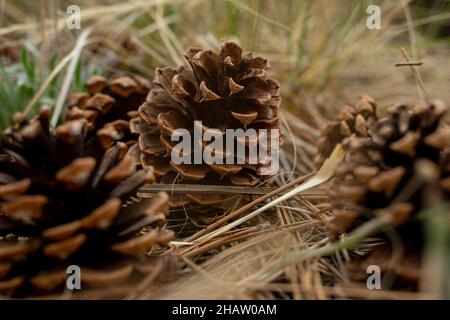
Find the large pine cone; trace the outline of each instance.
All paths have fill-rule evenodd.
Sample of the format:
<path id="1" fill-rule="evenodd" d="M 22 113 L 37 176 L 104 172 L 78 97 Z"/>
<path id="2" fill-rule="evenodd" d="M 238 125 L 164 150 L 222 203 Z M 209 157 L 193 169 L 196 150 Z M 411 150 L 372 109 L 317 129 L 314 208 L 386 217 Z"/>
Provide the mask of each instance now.
<path id="1" fill-rule="evenodd" d="M 424 243 L 423 224 L 416 215 L 436 200 L 448 201 L 450 197 L 450 129 L 448 125 L 448 108 L 443 102 L 437 101 L 426 107 L 420 104 L 410 107 L 403 105 L 394 108 L 387 117 L 373 123 L 369 128 L 371 138 L 352 137 L 344 141 L 344 145 L 347 150 L 345 159 L 336 172 L 336 179 L 330 188 L 332 203 L 335 210 L 335 216 L 328 226 L 332 236 L 347 232 L 376 216 L 389 215 L 393 226 L 403 240 L 404 254 L 401 262 L 393 268 L 398 276 L 397 284 L 415 289 L 419 278 L 422 248 Z M 356 280 L 367 279 L 366 267 L 371 264 L 377 264 L 386 272 L 390 261 L 392 249 L 388 243 L 378 247 L 362 258 L 353 260 L 349 266 L 350 275 Z"/>
<path id="2" fill-rule="evenodd" d="M 81 269 L 81 279 L 83 286 L 110 286 L 130 278 L 148 270 L 145 257 L 149 249 L 166 244 L 173 237 L 173 233 L 159 228 L 165 221 L 168 197 L 165 193 L 157 194 L 154 198 L 144 200 L 135 205 L 123 207 L 124 200 L 135 193 L 142 184 L 155 181 L 151 168 L 138 170 L 130 157 L 126 155 L 128 146 L 122 142 L 116 143 L 104 152 L 86 153 L 88 122 L 84 119 L 66 121 L 52 132 L 49 127 L 49 110 L 41 110 L 38 116 L 29 121 L 20 117 L 13 127 L 6 130 L 0 141 L 0 294 L 28 295 L 37 292 L 47 292 L 63 288 L 67 274 L 66 270 L 69 265 L 78 265 Z M 153 225 L 151 230 L 142 228 Z"/>
<path id="3" fill-rule="evenodd" d="M 368 137 L 369 135 L 367 129 L 371 124 L 373 122 L 377 120 L 376 107 L 375 101 L 370 96 L 363 96 L 356 105 L 345 105 L 340 111 L 335 120 L 331 121 L 321 132 L 321 136 L 318 142 L 317 150 L 317 154 L 314 160 L 316 167 L 320 167 L 331 154 L 335 146 L 344 140 L 344 139 L 354 135 L 361 137 Z"/>
<path id="4" fill-rule="evenodd" d="M 243 159 L 243 164 L 176 164 L 171 161 L 170 155 L 175 143 L 171 141 L 171 135 L 175 129 L 187 129 L 193 137 L 194 121 L 202 121 L 201 133 L 211 129 L 217 129 L 223 134 L 226 129 L 267 129 L 270 136 L 271 129 L 279 129 L 280 86 L 278 82 L 266 76 L 266 70 L 270 68 L 267 60 L 260 57 L 254 57 L 250 54 L 243 56 L 241 48 L 235 43 L 225 42 L 218 54 L 211 51 L 194 48 L 189 49 L 185 55 L 193 70 L 164 68 L 155 69 L 154 86 L 148 95 L 147 100 L 139 109 L 140 116 L 131 121 L 131 131 L 140 134 L 139 143 L 141 161 L 144 167 L 153 166 L 158 181 L 165 183 L 174 183 L 177 176 L 185 183 L 253 186 L 261 182 L 270 175 L 261 176 L 261 167 L 267 167 L 266 159 L 257 158 L 257 163 L 249 163 L 248 159 Z M 173 206 L 190 203 L 224 208 L 224 196 L 219 194 L 187 194 L 170 201 Z M 236 158 L 235 152 L 230 155 L 225 151 L 218 151 L 222 156 Z M 205 144 L 200 142 L 201 148 L 205 151 Z M 192 141 L 192 146 L 199 141 Z M 244 144 L 243 140 L 235 142 Z"/>

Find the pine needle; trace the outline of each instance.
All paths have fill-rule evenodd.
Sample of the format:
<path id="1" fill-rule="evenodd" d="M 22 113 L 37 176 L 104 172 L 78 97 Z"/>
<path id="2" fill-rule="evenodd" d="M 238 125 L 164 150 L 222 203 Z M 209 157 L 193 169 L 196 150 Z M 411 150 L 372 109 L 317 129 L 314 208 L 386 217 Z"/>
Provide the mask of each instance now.
<path id="1" fill-rule="evenodd" d="M 251 219 L 268 209 L 276 205 L 281 202 L 293 197 L 309 189 L 321 184 L 331 178 L 337 165 L 344 157 L 345 153 L 341 145 L 337 145 L 330 157 L 325 162 L 318 172 L 310 179 L 289 192 L 277 198 L 269 203 L 241 218 L 215 231 L 196 240 L 195 242 L 206 241 L 218 236 Z"/>
<path id="2" fill-rule="evenodd" d="M 410 67 L 413 73 L 416 80 L 421 101 L 425 104 L 426 104 L 428 95 L 427 95 L 423 82 L 420 72 L 414 65 L 410 65 Z M 406 61 L 410 64 L 411 60 L 408 55 L 405 49 L 404 48 L 400 48 L 402 54 Z"/>

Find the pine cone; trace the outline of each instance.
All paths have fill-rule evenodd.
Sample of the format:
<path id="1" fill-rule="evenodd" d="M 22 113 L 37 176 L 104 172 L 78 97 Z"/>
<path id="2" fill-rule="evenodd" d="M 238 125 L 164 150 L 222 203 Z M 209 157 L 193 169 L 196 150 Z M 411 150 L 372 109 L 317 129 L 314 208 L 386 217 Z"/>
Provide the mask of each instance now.
<path id="1" fill-rule="evenodd" d="M 340 111 L 336 119 L 328 124 L 322 131 L 318 144 L 317 156 L 314 160 L 317 168 L 321 167 L 323 163 L 331 154 L 335 146 L 341 142 L 346 138 L 354 134 L 360 137 L 368 137 L 369 135 L 367 128 L 373 122 L 377 120 L 376 111 L 376 105 L 373 99 L 368 96 L 363 96 L 356 106 L 348 105 L 343 107 Z"/>
<path id="2" fill-rule="evenodd" d="M 66 121 L 52 132 L 49 127 L 49 111 L 44 109 L 30 121 L 18 116 L 13 127 L 6 130 L 0 141 L 0 294 L 26 295 L 63 289 L 67 275 L 66 270 L 69 265 L 80 266 L 83 287 L 110 286 L 152 269 L 146 263 L 153 262 L 144 255 L 149 249 L 166 244 L 172 239 L 173 233 L 159 228 L 165 221 L 168 197 L 165 193 L 157 194 L 154 198 L 144 200 L 137 204 L 124 207 L 124 200 L 135 193 L 142 184 L 154 181 L 153 170 L 149 168 L 136 171 L 136 167 L 127 154 L 127 145 L 122 142 L 116 143 L 104 152 L 86 155 L 86 146 L 91 143 L 86 139 L 89 122 L 84 119 Z M 148 226 L 154 226 L 152 230 L 141 231 Z"/>
<path id="3" fill-rule="evenodd" d="M 219 54 L 210 51 L 193 48 L 189 49 L 185 55 L 193 70 L 164 68 L 156 68 L 154 83 L 145 103 L 139 108 L 139 117 L 132 120 L 131 131 L 140 134 L 139 142 L 141 163 L 144 167 L 153 166 L 158 181 L 165 183 L 174 183 L 178 173 L 184 183 L 253 186 L 262 182 L 267 176 L 261 176 L 261 168 L 266 165 L 260 157 L 253 165 L 246 158 L 242 164 L 174 164 L 170 156 L 174 144 L 170 137 L 174 129 L 187 129 L 193 137 L 194 121 L 202 121 L 202 132 L 212 129 L 219 129 L 222 135 L 225 129 L 267 129 L 270 135 L 271 129 L 279 129 L 279 109 L 281 101 L 279 83 L 265 75 L 269 65 L 268 61 L 260 57 L 254 57 L 250 54 L 243 56 L 241 47 L 234 43 L 225 41 Z M 224 203 L 225 196 L 218 194 L 187 194 L 171 200 L 172 206 L 186 205 L 191 202 L 202 206 L 227 207 Z M 224 151 L 218 151 L 224 158 L 228 156 L 236 157 L 236 153 L 228 154 Z M 202 150 L 206 150 L 205 144 L 200 142 Z M 193 141 L 191 145 L 193 146 L 199 141 Z"/>
<path id="4" fill-rule="evenodd" d="M 402 282 L 412 288 L 416 288 L 419 279 L 420 259 L 424 241 L 423 224 L 416 218 L 418 213 L 437 200 L 448 201 L 450 196 L 450 130 L 448 126 L 448 108 L 443 102 L 437 101 L 427 106 L 418 104 L 411 108 L 404 105 L 394 108 L 387 117 L 373 123 L 369 128 L 371 138 L 353 137 L 345 140 L 344 145 L 347 150 L 346 158 L 336 171 L 336 179 L 329 189 L 336 217 L 327 225 L 333 237 L 351 230 L 374 217 L 387 215 L 403 241 L 404 255 L 400 264 L 393 267 L 398 276 L 397 284 Z M 383 271 L 387 271 L 392 249 L 388 243 L 372 251 L 367 255 L 350 263 L 349 268 L 351 277 L 357 280 L 367 278 L 366 267 L 371 264 L 379 264 Z"/>
<path id="5" fill-rule="evenodd" d="M 93 142 L 96 140 L 90 138 L 94 133 L 97 137 L 97 141 L 91 148 L 94 151 L 97 147 L 96 143 L 100 143 L 102 152 L 110 148 L 115 142 L 120 141 L 127 143 L 130 146 L 136 143 L 137 137 L 130 132 L 129 123 L 130 119 L 137 116 L 137 111 L 139 107 L 144 101 L 150 89 L 150 82 L 142 77 L 136 76 L 122 76 L 109 81 L 102 76 L 94 75 L 84 84 L 89 92 L 78 92 L 71 94 L 68 103 L 69 107 L 65 120 L 86 119 L 88 123 L 88 129 L 87 140 Z"/>

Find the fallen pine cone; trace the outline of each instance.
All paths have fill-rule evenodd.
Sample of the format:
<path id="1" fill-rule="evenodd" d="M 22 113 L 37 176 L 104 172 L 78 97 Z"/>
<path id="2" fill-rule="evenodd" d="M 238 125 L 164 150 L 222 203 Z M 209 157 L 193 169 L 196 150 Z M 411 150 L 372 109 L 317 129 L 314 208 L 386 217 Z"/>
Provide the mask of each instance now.
<path id="1" fill-rule="evenodd" d="M 371 123 L 368 129 L 371 137 L 359 137 L 354 135 L 344 140 L 343 145 L 347 152 L 344 160 L 336 170 L 336 177 L 330 188 L 330 194 L 335 216 L 327 225 L 333 239 L 343 233 L 348 232 L 374 217 L 387 216 L 403 242 L 404 254 L 398 265 L 391 266 L 391 270 L 398 275 L 394 286 L 416 290 L 420 279 L 421 258 L 424 244 L 423 222 L 416 215 L 436 201 L 448 201 L 450 197 L 450 130 L 448 126 L 448 106 L 440 101 L 436 101 L 427 106 L 419 104 L 412 107 L 401 105 L 394 108 L 387 117 Z M 348 268 L 350 277 L 355 280 L 367 279 L 366 267 L 372 264 L 379 265 L 383 273 L 388 270 L 392 249 L 386 235 L 380 234 L 381 239 L 386 242 L 363 256 L 350 261 Z"/>
<path id="2" fill-rule="evenodd" d="M 1 135 L 0 146 L 0 294 L 23 296 L 46 293 L 64 289 L 68 266 L 75 265 L 81 267 L 81 280 L 83 287 L 93 287 L 110 286 L 152 271 L 155 261 L 145 256 L 150 249 L 167 245 L 174 235 L 171 231 L 162 229 L 168 202 L 168 195 L 160 192 L 152 198 L 124 207 L 124 201 L 143 184 L 155 181 L 152 168 L 137 170 L 135 164 L 127 154 L 127 145 L 122 142 L 115 143 L 105 151 L 87 155 L 86 150 L 91 141 L 86 140 L 89 123 L 86 119 L 71 120 L 63 123 L 53 131 L 49 128 L 49 109 L 42 109 L 38 116 L 30 120 L 16 116 L 16 122 Z"/>
<path id="3" fill-rule="evenodd" d="M 70 95 L 68 103 L 68 110 L 65 119 L 70 120 L 83 119 L 87 120 L 87 141 L 93 143 L 91 152 L 96 152 L 101 146 L 100 150 L 106 150 L 119 141 L 125 142 L 129 147 L 137 142 L 137 136 L 130 132 L 130 127 L 129 123 L 130 119 L 136 117 L 138 108 L 144 101 L 150 89 L 150 83 L 148 80 L 138 76 L 122 76 L 109 80 L 102 76 L 94 75 L 86 81 L 85 85 L 88 92 L 75 92 Z M 95 134 L 96 139 L 92 139 Z"/>
<path id="4" fill-rule="evenodd" d="M 266 159 L 258 158 L 256 163 L 251 163 L 246 157 L 240 164 L 235 161 L 231 164 L 210 163 L 196 164 L 175 164 L 170 156 L 175 144 L 171 140 L 171 136 L 176 129 L 185 129 L 194 136 L 193 132 L 197 129 L 203 133 L 212 130 L 218 130 L 223 137 L 225 130 L 230 129 L 267 129 L 270 136 L 271 129 L 279 130 L 280 87 L 277 81 L 267 77 L 266 72 L 270 67 L 266 59 L 259 57 L 254 57 L 250 54 L 243 56 L 241 48 L 236 43 L 224 42 L 219 53 L 195 48 L 188 49 L 185 56 L 191 66 L 191 70 L 184 69 L 157 68 L 155 72 L 154 83 L 145 103 L 139 108 L 139 116 L 131 121 L 131 132 L 139 134 L 139 156 L 144 168 L 152 165 L 158 182 L 170 184 L 177 182 L 216 185 L 256 186 L 269 179 L 271 175 L 261 175 L 261 169 L 267 166 Z M 175 208 L 190 205 L 197 210 L 224 209 L 229 208 L 237 202 L 228 200 L 237 198 L 218 194 L 201 194 L 189 193 L 184 195 L 171 197 L 170 205 Z M 223 159 L 227 157 L 235 159 L 241 156 L 233 151 L 228 153 L 225 149 L 218 152 Z M 249 140 L 237 142 L 245 145 L 247 155 Z M 200 141 L 202 153 L 208 147 Z M 202 121 L 200 128 L 196 126 L 195 121 Z M 261 147 L 259 134 L 257 143 Z M 192 146 L 200 142 L 193 140 Z M 269 146 L 268 151 L 269 157 L 271 151 Z"/>
<path id="5" fill-rule="evenodd" d="M 323 163 L 331 154 L 336 145 L 352 135 L 355 135 L 361 137 L 367 137 L 371 134 L 368 131 L 368 127 L 375 121 L 377 121 L 376 104 L 372 98 L 368 96 L 363 96 L 355 106 L 351 105 L 347 105 L 342 108 L 334 121 L 328 123 L 326 127 L 322 130 L 320 139 L 318 140 L 317 154 L 314 160 L 316 167 L 320 168 Z"/>

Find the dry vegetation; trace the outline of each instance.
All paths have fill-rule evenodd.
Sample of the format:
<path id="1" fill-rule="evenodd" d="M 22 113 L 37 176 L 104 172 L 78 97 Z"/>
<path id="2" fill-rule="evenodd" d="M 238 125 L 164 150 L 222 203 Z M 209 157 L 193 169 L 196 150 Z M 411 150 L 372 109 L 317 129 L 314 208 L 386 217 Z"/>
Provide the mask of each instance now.
<path id="1" fill-rule="evenodd" d="M 203 232 L 201 237 L 193 236 L 173 242 L 173 249 L 181 254 L 186 266 L 174 282 L 156 286 L 149 279 L 136 288 L 129 288 L 128 298 L 147 299 L 192 299 L 255 298 L 259 299 L 400 298 L 439 297 L 434 287 L 418 294 L 392 291 L 367 291 L 366 287 L 349 282 L 343 270 L 343 264 L 349 257 L 349 250 L 372 245 L 376 239 L 367 238 L 377 225 L 368 225 L 337 243 L 331 243 L 323 222 L 331 215 L 324 180 L 330 177 L 328 170 L 341 158 L 339 153 L 317 174 L 313 162 L 315 146 L 320 130 L 342 105 L 356 101 L 363 93 L 374 97 L 383 109 L 401 101 L 410 102 L 419 99 L 416 81 L 409 67 L 394 67 L 395 62 L 405 61 L 399 49 L 404 47 L 412 59 L 424 61 L 420 71 L 428 96 L 442 98 L 450 102 L 449 41 L 431 34 L 425 26 L 447 24 L 450 20 L 450 4 L 444 2 L 444 10 L 420 12 L 406 1 L 376 1 L 382 8 L 382 29 L 370 31 L 366 27 L 366 1 L 228 0 L 163 0 L 97 1 L 77 0 L 82 12 L 82 31 L 91 28 L 90 36 L 84 41 L 80 59 L 84 75 L 99 72 L 104 74 L 135 73 L 151 78 L 155 67 L 185 64 L 182 54 L 189 45 L 216 49 L 222 40 L 232 40 L 241 44 L 244 49 L 267 57 L 271 64 L 271 75 L 282 83 L 284 148 L 281 158 L 282 169 L 275 182 L 280 188 L 295 180 L 289 187 L 297 186 L 297 192 L 281 201 L 277 198 L 290 189 L 274 191 L 267 199 L 238 212 L 242 220 L 230 226 L 235 219 L 223 219 L 216 225 L 220 232 L 210 229 Z M 80 31 L 66 30 L 64 9 L 74 1 L 50 0 L 46 1 L 0 1 L 2 8 L 0 36 L 8 40 L 7 45 L 17 48 L 25 44 L 36 51 L 36 65 L 42 71 L 42 79 L 35 87 L 34 98 L 51 87 L 48 80 L 53 74 L 62 86 L 65 74 L 69 81 L 75 81 L 76 72 L 69 74 L 67 65 L 73 57 L 69 55 L 80 36 Z M 169 227 L 187 225 L 191 235 L 202 230 L 208 225 L 187 212 L 185 216 L 169 217 Z M 19 107 L 33 110 L 39 100 L 30 98 Z M 54 53 L 61 69 L 46 70 Z M 313 176 L 318 181 L 302 191 L 301 183 Z M 250 218 L 249 214 L 261 206 L 265 207 Z M 102 292 L 90 292 L 96 297 L 101 297 Z"/>

